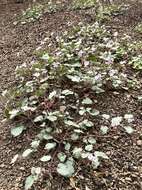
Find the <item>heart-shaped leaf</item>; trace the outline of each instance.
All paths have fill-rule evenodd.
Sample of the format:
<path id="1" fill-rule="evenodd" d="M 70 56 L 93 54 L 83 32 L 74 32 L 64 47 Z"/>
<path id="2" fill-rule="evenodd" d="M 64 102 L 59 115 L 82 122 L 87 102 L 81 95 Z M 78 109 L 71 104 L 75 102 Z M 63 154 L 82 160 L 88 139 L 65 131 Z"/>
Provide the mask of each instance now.
<path id="1" fill-rule="evenodd" d="M 57 167 L 57 172 L 61 175 L 65 177 L 70 177 L 74 174 L 75 170 L 74 169 L 73 162 L 69 160 L 68 160 L 64 163 L 59 163 Z"/>
<path id="2" fill-rule="evenodd" d="M 40 161 L 41 160 L 43 162 L 47 162 L 51 160 L 51 156 L 49 155 L 48 155 L 41 157 Z"/>
<path id="3" fill-rule="evenodd" d="M 12 128 L 11 130 L 11 134 L 15 137 L 19 136 L 23 131 L 24 130 L 24 126 L 22 125 L 17 125 L 17 126 Z"/>
<path id="4" fill-rule="evenodd" d="M 47 143 L 45 146 L 45 150 L 46 149 L 49 151 L 54 148 L 55 148 L 56 144 L 55 142 L 51 143 Z"/>
<path id="5" fill-rule="evenodd" d="M 34 183 L 36 179 L 35 180 L 35 176 L 31 175 L 27 177 L 25 181 L 25 190 L 29 190 L 32 186 Z"/>
<path id="6" fill-rule="evenodd" d="M 82 104 L 89 105 L 90 105 L 94 102 L 89 98 L 85 98 L 82 102 Z"/>
<path id="7" fill-rule="evenodd" d="M 30 155 L 33 151 L 32 149 L 27 149 L 23 152 L 22 157 L 24 157 L 24 158 Z"/>
<path id="8" fill-rule="evenodd" d="M 128 134 L 132 134 L 134 131 L 134 129 L 133 128 L 129 126 L 125 126 L 124 128 Z"/>

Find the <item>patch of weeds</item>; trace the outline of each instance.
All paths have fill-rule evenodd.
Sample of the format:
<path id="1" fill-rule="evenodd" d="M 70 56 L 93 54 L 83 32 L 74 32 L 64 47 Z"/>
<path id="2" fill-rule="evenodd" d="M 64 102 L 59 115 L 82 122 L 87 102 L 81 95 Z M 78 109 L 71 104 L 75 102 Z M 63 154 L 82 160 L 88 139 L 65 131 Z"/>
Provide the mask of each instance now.
<path id="1" fill-rule="evenodd" d="M 129 51 L 134 51 L 139 53 L 140 55 L 142 51 L 142 42 L 137 40 L 138 41 L 134 41 L 134 42 L 129 44 L 129 49 L 132 49 Z"/>
<path id="2" fill-rule="evenodd" d="M 97 14 L 97 19 L 101 21 L 105 21 L 110 20 L 111 15 L 112 16 L 115 16 L 122 15 L 124 12 L 125 11 L 128 9 L 128 6 L 124 4 L 120 5 L 119 6 L 115 4 L 105 5 L 104 6 L 100 4 L 98 7 Z"/>
<path id="3" fill-rule="evenodd" d="M 124 14 L 124 13 L 128 8 L 130 6 L 123 4 L 119 5 L 119 6 L 113 3 L 112 5 L 111 3 L 107 4 L 107 5 L 96 0 L 97 1 L 92 1 L 86 2 L 88 1 L 75 0 L 71 6 L 71 9 L 81 9 L 79 10 L 88 9 L 86 10 L 85 10 L 85 14 L 91 16 L 89 17 L 93 19 L 91 20 L 96 20 L 101 22 L 108 21 L 112 18 L 110 17 L 112 17 Z"/>
<path id="4" fill-rule="evenodd" d="M 27 9 L 28 10 L 24 11 L 20 19 L 20 21 L 23 25 L 24 24 L 28 22 L 33 22 L 37 20 L 45 13 L 55 13 L 56 11 L 61 9 L 62 7 L 61 3 L 55 3 L 51 0 L 43 4 L 35 4 Z M 17 23 L 16 21 L 15 24 Z"/>
<path id="5" fill-rule="evenodd" d="M 131 61 L 130 62 L 130 63 L 134 69 L 138 70 L 142 70 L 142 55 L 138 55 L 140 56 L 133 57 Z"/>
<path id="6" fill-rule="evenodd" d="M 73 0 L 73 2 L 71 6 L 73 9 L 86 9 L 96 6 L 96 0 Z"/>
<path id="7" fill-rule="evenodd" d="M 51 0 L 49 1 L 47 2 L 49 3 L 45 3 L 44 6 L 44 12 L 47 13 L 45 12 L 49 13 L 53 13 L 57 12 L 57 11 L 62 9 L 63 7 L 63 3 L 62 3 L 59 1 L 54 2 Z"/>
<path id="8" fill-rule="evenodd" d="M 28 67 L 27 65 L 19 66 L 16 70 L 17 84 L 14 89 L 7 93 L 7 105 L 5 109 L 5 113 L 8 119 L 13 121 L 17 121 L 18 125 L 11 129 L 11 134 L 16 137 L 22 134 L 26 130 L 26 125 L 27 121 L 35 128 L 37 129 L 37 133 L 29 148 L 23 152 L 22 157 L 25 158 L 44 149 L 44 154 L 39 159 L 40 162 L 46 162 L 50 169 L 50 164 L 56 168 L 57 173 L 65 177 L 70 177 L 75 174 L 77 160 L 81 162 L 86 161 L 92 168 L 97 169 L 100 165 L 102 159 L 108 159 L 108 156 L 103 152 L 95 148 L 96 141 L 95 137 L 96 123 L 97 119 L 102 119 L 100 112 L 94 108 L 96 94 L 102 93 L 106 96 L 106 91 L 110 89 L 116 91 L 120 89 L 129 89 L 129 77 L 125 71 L 131 56 L 127 46 L 126 40 L 120 40 L 103 26 L 97 22 L 92 25 L 85 25 L 80 24 L 69 32 L 64 32 L 62 35 L 55 38 L 57 46 L 55 50 L 49 54 L 48 52 L 44 52 Z M 38 170 L 30 172 L 32 173 L 26 180 L 26 189 L 29 189 L 37 179 L 41 171 L 38 167 Z M 116 126 L 121 124 L 123 117 L 115 117 L 112 124 Z M 106 127 L 100 130 L 101 134 L 105 134 L 109 131 Z M 107 115 L 103 114 L 103 117 L 110 119 Z"/>
<path id="9" fill-rule="evenodd" d="M 139 23 L 135 28 L 134 30 L 139 33 L 142 34 L 142 23 Z"/>
<path id="10" fill-rule="evenodd" d="M 43 12 L 43 6 L 41 5 L 35 5 L 31 7 L 30 7 L 25 11 L 24 11 L 20 20 L 22 24 L 25 24 L 27 22 L 32 22 L 40 18 Z"/>

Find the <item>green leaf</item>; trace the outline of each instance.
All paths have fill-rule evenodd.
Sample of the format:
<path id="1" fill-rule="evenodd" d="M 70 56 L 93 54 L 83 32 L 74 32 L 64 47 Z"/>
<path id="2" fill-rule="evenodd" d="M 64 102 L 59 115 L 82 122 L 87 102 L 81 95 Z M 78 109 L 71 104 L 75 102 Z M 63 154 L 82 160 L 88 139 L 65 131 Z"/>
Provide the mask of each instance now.
<path id="1" fill-rule="evenodd" d="M 82 102 L 82 104 L 89 105 L 93 104 L 93 101 L 89 98 L 85 98 Z"/>
<path id="2" fill-rule="evenodd" d="M 109 159 L 109 157 L 103 152 L 99 151 L 95 151 L 94 154 L 97 158 L 98 157 L 105 159 Z"/>
<path id="3" fill-rule="evenodd" d="M 66 123 L 64 124 L 71 126 L 78 127 L 76 128 L 80 127 L 74 122 L 70 120 L 67 120 L 63 122 Z"/>
<path id="4" fill-rule="evenodd" d="M 57 172 L 61 175 L 65 177 L 70 177 L 74 174 L 75 170 L 74 169 L 73 162 L 69 160 L 64 163 L 59 163 L 57 167 Z"/>
<path id="5" fill-rule="evenodd" d="M 76 133 L 78 133 L 81 134 L 79 133 L 83 134 L 84 132 L 82 130 L 78 129 L 74 129 L 75 134 Z"/>
<path id="6" fill-rule="evenodd" d="M 91 110 L 93 111 L 88 111 L 90 115 L 95 116 L 99 115 L 100 113 L 101 112 L 95 109 Z"/>
<path id="7" fill-rule="evenodd" d="M 17 109 L 12 109 L 14 110 L 9 111 L 10 119 L 14 119 L 17 115 L 18 117 L 18 114 L 21 112 Z"/>
<path id="8" fill-rule="evenodd" d="M 35 176 L 31 175 L 27 177 L 25 181 L 25 190 L 29 190 L 37 179 Z"/>
<path id="9" fill-rule="evenodd" d="M 101 133 L 104 135 L 107 134 L 108 130 L 108 127 L 106 126 L 101 126 L 100 131 L 101 129 Z"/>
<path id="10" fill-rule="evenodd" d="M 11 134 L 15 137 L 19 136 L 23 131 L 24 130 L 24 126 L 22 125 L 17 125 L 16 127 L 12 128 L 11 129 Z"/>
<path id="11" fill-rule="evenodd" d="M 31 174 L 35 176 L 38 176 L 41 172 L 41 168 L 39 167 L 32 167 L 31 170 Z"/>
<path id="12" fill-rule="evenodd" d="M 41 168 L 40 167 L 34 168 L 34 166 L 31 170 L 31 175 L 26 178 L 25 183 L 24 189 L 27 190 L 31 189 L 32 185 L 33 187 L 34 182 L 38 180 L 38 177 L 41 172 Z"/>
<path id="13" fill-rule="evenodd" d="M 67 89 L 65 90 L 64 91 L 63 89 L 62 94 L 66 95 L 65 96 L 74 94 L 75 93 Z"/>
<path id="14" fill-rule="evenodd" d="M 57 156 L 60 161 L 60 162 L 64 162 L 67 156 L 63 153 L 61 152 L 57 154 Z"/>
<path id="15" fill-rule="evenodd" d="M 79 109 L 79 114 L 82 115 L 84 115 L 86 111 L 85 109 L 81 109 L 80 111 Z"/>
<path id="16" fill-rule="evenodd" d="M 75 147 L 72 152 L 73 152 L 73 156 L 78 159 L 79 158 L 81 157 L 82 152 L 82 148 Z"/>
<path id="17" fill-rule="evenodd" d="M 93 122 L 90 121 L 86 119 L 82 122 L 83 126 L 86 125 L 84 126 L 90 128 L 94 126 Z"/>
<path id="18" fill-rule="evenodd" d="M 71 146 L 71 144 L 70 143 L 66 143 L 65 146 L 65 150 L 68 151 L 70 150 Z"/>
<path id="19" fill-rule="evenodd" d="M 22 157 L 24 157 L 24 158 L 30 155 L 33 151 L 32 149 L 27 149 L 23 152 Z"/>
<path id="20" fill-rule="evenodd" d="M 51 100 L 54 96 L 55 98 L 56 93 L 55 89 L 54 91 L 52 91 L 49 95 L 49 99 Z"/>
<path id="21" fill-rule="evenodd" d="M 53 139 L 53 136 L 49 135 L 51 134 L 44 133 L 46 134 L 43 134 L 42 138 L 46 140 L 50 140 Z"/>
<path id="22" fill-rule="evenodd" d="M 88 156 L 91 154 L 88 152 L 82 152 L 81 156 L 83 159 L 88 158 Z"/>
<path id="23" fill-rule="evenodd" d="M 89 137 L 88 140 L 89 143 L 92 144 L 96 144 L 96 139 L 92 137 Z"/>
<path id="24" fill-rule="evenodd" d="M 34 120 L 34 122 L 40 122 L 44 120 L 43 116 L 41 115 L 37 116 Z"/>
<path id="25" fill-rule="evenodd" d="M 134 131 L 134 129 L 133 128 L 129 126 L 125 126 L 124 128 L 128 134 L 132 134 Z"/>
<path id="26" fill-rule="evenodd" d="M 107 155 L 104 153 L 99 151 L 95 151 L 93 156 L 92 154 L 88 156 L 88 159 L 92 161 L 92 164 L 95 169 L 97 169 L 100 164 L 100 162 L 102 158 L 105 159 L 109 159 Z"/>
<path id="27" fill-rule="evenodd" d="M 126 114 L 124 115 L 124 119 L 126 119 L 130 124 L 133 120 L 134 122 L 134 116 L 131 114 Z"/>
<path id="28" fill-rule="evenodd" d="M 67 75 L 67 76 L 71 81 L 76 82 L 80 82 L 80 80 L 81 80 L 79 76 L 77 76 Z"/>
<path id="29" fill-rule="evenodd" d="M 46 53 L 42 55 L 41 59 L 44 60 L 49 60 L 50 58 L 49 54 L 47 53 Z"/>
<path id="30" fill-rule="evenodd" d="M 56 121 L 57 119 L 57 117 L 53 115 L 49 115 L 48 117 L 47 115 L 47 119 L 51 121 L 52 122 Z"/>
<path id="31" fill-rule="evenodd" d="M 45 162 L 47 162 L 51 160 L 51 156 L 50 155 L 46 155 L 46 156 L 41 157 L 40 161 Z"/>
<path id="32" fill-rule="evenodd" d="M 32 140 L 31 147 L 35 149 L 38 148 L 39 144 L 40 144 L 40 140 L 34 140 L 33 142 Z"/>
<path id="33" fill-rule="evenodd" d="M 74 142 L 75 141 L 79 139 L 79 135 L 77 133 L 73 133 L 71 136 L 71 138 Z"/>
<path id="34" fill-rule="evenodd" d="M 56 147 L 56 143 L 54 142 L 52 143 L 48 143 L 45 145 L 45 149 L 47 149 L 49 151 L 54 148 Z"/>
<path id="35" fill-rule="evenodd" d="M 111 124 L 113 127 L 116 126 L 120 125 L 120 124 L 122 121 L 122 117 L 114 117 L 113 119 L 112 117 Z"/>
<path id="36" fill-rule="evenodd" d="M 106 114 L 102 114 L 102 117 L 107 120 L 110 118 L 110 115 Z"/>
<path id="37" fill-rule="evenodd" d="M 93 146 L 94 145 L 90 144 L 85 146 L 85 150 L 89 152 L 93 150 Z"/>

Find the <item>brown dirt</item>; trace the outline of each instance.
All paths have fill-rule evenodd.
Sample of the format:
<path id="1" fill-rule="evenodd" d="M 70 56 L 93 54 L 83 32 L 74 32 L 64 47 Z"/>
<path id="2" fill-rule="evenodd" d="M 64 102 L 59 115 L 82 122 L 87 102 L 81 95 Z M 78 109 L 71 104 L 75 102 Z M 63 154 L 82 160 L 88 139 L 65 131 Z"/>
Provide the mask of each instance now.
<path id="1" fill-rule="evenodd" d="M 142 145 L 138 145 L 137 142 L 139 140 L 142 133 L 141 106 L 135 99 L 136 94 L 141 94 L 140 90 L 131 94 L 121 92 L 119 95 L 109 95 L 106 97 L 105 102 L 100 99 L 100 108 L 107 113 L 113 113 L 114 115 L 123 115 L 128 112 L 133 113 L 136 119 L 133 125 L 135 132 L 132 136 L 127 135 L 123 130 L 113 129 L 107 137 L 103 137 L 98 134 L 96 134 L 98 149 L 103 150 L 109 154 L 110 159 L 108 163 L 107 162 L 97 171 L 92 172 L 86 167 L 83 171 L 78 171 L 79 177 L 76 179 L 77 185 L 80 189 L 85 189 L 85 185 L 89 187 L 92 190 L 110 190 L 108 189 L 117 190 L 138 190 L 142 189 Z M 78 22 L 87 20 L 82 12 L 72 11 L 65 11 L 52 14 L 46 14 L 39 20 L 34 23 L 29 23 L 25 25 L 20 24 L 16 25 L 13 24 L 17 17 L 15 14 L 21 14 L 21 11 L 27 8 L 29 2 L 25 2 L 24 4 L 15 4 L 14 1 L 10 0 L 5 3 L 0 3 L 0 92 L 13 84 L 14 78 L 14 70 L 16 66 L 25 62 L 30 62 L 33 58 L 33 51 L 39 46 L 41 41 L 52 32 L 61 32 L 70 28 L 69 22 L 73 25 L 77 25 Z M 31 164 L 34 166 L 39 164 L 35 156 L 30 160 L 20 160 L 14 165 L 10 164 L 11 160 L 15 154 L 22 152 L 25 147 L 27 147 L 31 140 L 30 135 L 26 134 L 19 138 L 13 139 L 10 134 L 10 129 L 12 124 L 2 124 L 3 116 L 2 112 L 3 104 L 1 100 L 0 105 L 0 184 L 0 190 L 19 190 L 23 189 L 23 182 L 25 176 L 29 175 Z M 131 3 L 131 8 L 126 12 L 124 17 L 115 18 L 123 28 L 126 31 L 142 20 L 142 4 L 136 3 Z M 63 179 L 58 176 L 54 176 L 50 188 L 46 180 L 36 188 L 33 189 L 40 190 L 71 189 L 68 181 Z M 117 22 L 112 24 L 117 28 Z M 91 178 L 92 179 L 87 175 L 91 174 Z"/>

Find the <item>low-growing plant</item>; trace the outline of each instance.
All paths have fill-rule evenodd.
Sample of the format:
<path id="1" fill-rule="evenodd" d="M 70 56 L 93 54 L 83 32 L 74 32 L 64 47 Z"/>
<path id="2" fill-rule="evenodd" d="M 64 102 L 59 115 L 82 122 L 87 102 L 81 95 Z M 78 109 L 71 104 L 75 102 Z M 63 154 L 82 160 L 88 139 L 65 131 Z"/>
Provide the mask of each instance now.
<path id="1" fill-rule="evenodd" d="M 119 6 L 114 3 L 107 5 L 103 4 L 105 5 L 99 4 L 99 5 L 97 9 L 97 15 L 96 13 L 97 19 L 98 20 L 103 21 L 110 20 L 111 16 L 113 16 L 122 15 L 124 11 L 125 12 L 128 8 L 128 5 L 123 4 L 119 5 Z"/>
<path id="2" fill-rule="evenodd" d="M 139 33 L 142 34 L 142 23 L 139 23 L 135 28 L 134 30 Z"/>
<path id="3" fill-rule="evenodd" d="M 22 24 L 24 24 L 28 22 L 33 22 L 38 19 L 45 13 L 54 13 L 58 10 L 62 8 L 62 7 L 61 3 L 57 3 L 57 2 L 55 3 L 51 0 L 49 1 L 46 2 L 46 1 L 42 4 L 34 4 L 30 7 L 24 11 L 23 12 L 23 13 L 20 19 L 19 19 Z"/>
<path id="4" fill-rule="evenodd" d="M 138 70 L 142 70 L 142 57 L 140 54 L 139 56 L 133 57 L 131 61 L 130 62 L 130 63 L 134 69 Z"/>
<path id="5" fill-rule="evenodd" d="M 96 6 L 96 2 L 98 1 L 95 0 L 73 0 L 73 1 L 72 5 L 71 5 L 73 9 L 85 9 L 90 8 Z"/>
<path id="6" fill-rule="evenodd" d="M 21 18 L 22 19 L 20 19 L 22 24 L 25 24 L 27 22 L 32 22 L 38 19 L 39 19 L 43 12 L 43 6 L 39 4 L 38 5 L 34 5 L 31 7 L 29 7 L 25 12 L 24 10 Z"/>
<path id="7" fill-rule="evenodd" d="M 99 167 L 102 159 L 108 159 L 108 156 L 103 152 L 95 148 L 96 141 L 95 136 L 95 127 L 96 120 L 102 118 L 99 110 L 96 110 L 94 106 L 96 102 L 95 100 L 96 94 L 104 93 L 109 90 L 129 89 L 129 83 L 128 76 L 125 71 L 128 63 L 131 58 L 131 54 L 128 50 L 126 41 L 121 40 L 119 41 L 116 34 L 114 35 L 103 26 L 96 22 L 92 25 L 85 25 L 80 24 L 69 32 L 64 32 L 62 35 L 55 38 L 57 46 L 54 51 L 49 53 L 44 51 L 30 66 L 24 65 L 17 67 L 16 71 L 17 83 L 15 87 L 7 95 L 8 101 L 5 109 L 5 113 L 8 119 L 17 121 L 18 125 L 11 129 L 11 134 L 16 137 L 22 134 L 26 130 L 26 123 L 29 122 L 29 125 L 37 129 L 37 134 L 29 147 L 23 152 L 22 157 L 25 158 L 40 151 L 41 143 L 45 153 L 39 160 L 39 161 L 48 163 L 48 167 L 51 164 L 55 166 L 57 173 L 65 177 L 70 177 L 75 174 L 77 160 L 85 160 L 95 169 Z M 35 168 L 31 175 L 26 180 L 25 185 L 25 189 L 29 189 L 37 179 L 41 170 Z M 113 119 L 112 125 L 119 125 L 122 120 L 121 116 Z M 102 134 L 109 132 L 107 127 L 100 128 Z M 104 114 L 103 118 L 111 118 Z"/>

